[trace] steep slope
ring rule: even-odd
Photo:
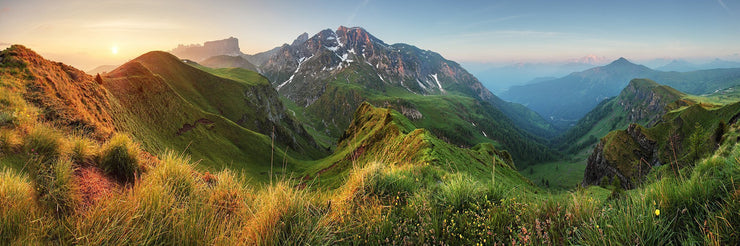
[[[395,110],[384,108],[377,108],[364,101],[354,114],[352,122],[340,139],[337,149],[334,154],[305,170],[304,180],[316,179],[317,184],[331,186],[343,181],[343,177],[357,164],[379,162],[385,165],[424,166],[431,165],[451,172],[456,171],[461,171],[486,181],[491,178],[493,164],[497,165],[496,174],[502,184],[530,186],[532,184],[517,172],[511,157],[506,151],[500,151],[488,143],[479,144],[470,149],[455,147],[437,138],[430,132],[421,128],[416,128],[411,121]]]
[[[624,58],[620,58],[608,65],[594,68],[581,72],[574,73],[561,78],[528,85],[514,87],[501,95],[503,99],[523,104],[535,111],[556,125],[564,129],[568,128],[606,98],[614,97],[634,78],[645,78],[660,82],[683,92],[700,95],[727,88],[740,83],[740,69],[715,69],[681,73],[677,72],[664,72],[652,70],[644,66],[631,63]]]
[[[569,153],[576,153],[596,143],[602,137],[613,130],[626,129],[632,122],[647,126],[653,126],[667,112],[682,106],[696,104],[692,99],[684,99],[687,95],[668,86],[661,85],[649,79],[633,79],[625,89],[616,97],[604,101],[578,121],[574,126],[554,141],[560,150]]]
[[[11,69],[11,73],[5,75],[0,85],[13,88],[9,91],[22,95],[22,100],[26,100],[39,109],[39,112],[26,111],[22,112],[15,112],[14,115],[32,117],[39,116],[42,120],[51,122],[66,130],[77,131],[97,139],[104,139],[109,137],[116,129],[111,111],[114,106],[108,102],[108,94],[93,77],[79,70],[64,64],[47,60],[28,48],[20,45],[14,45],[0,53],[0,65]],[[11,105],[16,95],[9,95],[0,96],[1,105]]]
[[[252,131],[266,135],[274,134],[277,145],[287,147],[298,152],[300,156],[316,158],[323,155],[311,137],[298,122],[286,113],[277,95],[265,78],[254,74],[254,79],[249,83],[222,78],[202,71],[186,64],[170,54],[162,52],[150,52],[135,59],[104,76],[103,83],[124,106],[133,119],[141,119],[146,121],[130,130],[134,133],[140,132],[139,127],[152,130],[149,134],[142,134],[141,138],[153,135],[166,139],[183,142],[196,136],[186,137],[191,130],[213,131],[222,138],[229,139],[233,142],[248,144],[248,139],[265,138],[257,136],[239,138],[239,135],[250,135]],[[204,155],[208,154],[207,149],[201,149]],[[165,131],[165,125],[170,128],[169,132]],[[245,146],[236,146],[246,151]],[[154,128],[149,124],[159,125]],[[147,143],[157,141],[153,139]]]
[[[272,49],[267,51],[266,51],[254,54],[246,54],[242,55],[242,57],[251,63],[257,66],[264,64],[266,62],[279,51],[282,47],[276,47]],[[307,38],[308,34],[306,34]]]
[[[682,175],[675,170],[691,165],[707,154],[712,152],[724,141],[738,141],[734,139],[723,139],[724,133],[727,132],[728,125],[734,125],[740,117],[740,103],[736,103],[717,108],[710,105],[697,104],[672,111],[663,116],[660,122],[653,127],[647,128],[637,124],[632,124],[625,130],[613,131],[601,139],[589,158],[582,185],[589,185],[612,182],[613,178],[619,180],[623,188],[630,189],[644,181],[646,176],[652,169],[664,165],[669,165],[661,170],[678,176]]]
[[[252,71],[257,72],[259,71],[257,67],[251,63],[241,56],[236,56],[220,55],[218,56],[213,56],[198,63],[202,65],[211,68],[240,68]]]
[[[405,44],[388,45],[361,28],[340,27],[336,30],[326,29],[307,39],[299,38],[290,45],[283,45],[280,50],[260,67],[264,75],[270,80],[281,95],[290,101],[291,107],[304,122],[311,122],[315,132],[337,138],[350,123],[350,117],[363,100],[395,109],[412,119],[414,123],[433,132],[441,138],[456,145],[471,146],[481,142],[493,142],[511,151],[518,163],[529,163],[552,158],[556,154],[537,142],[543,141],[516,126],[546,135],[552,133],[552,127],[537,115],[522,107],[517,108],[499,99],[489,91],[474,77],[456,63],[445,59],[441,55]]]

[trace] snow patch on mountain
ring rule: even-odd
[[[313,55],[307,58],[305,57],[301,57],[298,61],[298,65],[296,69],[293,73],[289,78],[289,79],[277,86],[276,89],[279,90],[285,85],[291,82],[296,74],[297,73],[298,73],[301,67],[301,66],[304,62],[313,58]]]
[[[440,90],[440,91],[444,93],[445,91],[441,85],[441,83],[439,82],[437,74],[436,73],[431,75],[430,75],[435,81],[438,86]]]

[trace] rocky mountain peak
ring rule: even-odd
[[[627,119],[631,122],[648,122],[648,125],[651,125],[659,120],[661,116],[669,110],[668,105],[682,98],[685,94],[670,87],[661,85],[649,79],[633,79],[618,97],[618,103],[627,114]]]
[[[388,45],[362,28],[340,26],[336,30],[326,29],[319,32],[298,45],[285,45],[261,67],[263,73],[273,84],[280,93],[302,106],[310,105],[324,93],[327,83],[342,76],[350,83],[359,83],[366,87],[382,90],[387,87],[395,87],[416,94],[445,94],[447,86],[458,84],[477,97],[486,100],[494,97],[479,82],[456,63],[445,59],[437,53],[405,44]],[[341,75],[347,69],[352,70],[354,74],[361,74],[362,80],[350,81],[348,75]]]
[[[307,41],[309,37],[308,33],[304,32],[304,33],[300,35],[292,42],[291,46],[296,46],[302,44],[306,41]]]
[[[364,29],[359,27],[348,28],[340,25],[336,32],[337,36],[349,47],[355,48],[359,50],[367,47],[371,48],[375,44],[379,44],[383,46],[388,46],[384,42],[377,38],[373,36],[368,32]]]
[[[635,64],[630,62],[630,61],[623,57],[620,57],[620,58],[612,62],[608,65],[606,66],[613,66],[617,65],[621,66],[626,65],[635,65]]]

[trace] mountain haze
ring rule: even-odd
[[[204,66],[214,68],[240,68],[256,72],[259,72],[259,69],[257,67],[241,56],[217,55],[219,56],[213,56],[202,61],[198,63]]]
[[[560,127],[566,129],[605,99],[616,96],[633,78],[645,78],[653,80],[687,93],[699,95],[712,92],[730,87],[740,83],[740,68],[703,70],[690,72],[664,72],[653,70],[641,65],[634,64],[623,58],[621,58],[608,65],[570,74],[562,78],[521,86],[517,86],[502,94],[502,98],[507,100],[525,105]]]
[[[224,55],[231,56],[238,56],[243,55],[239,47],[238,39],[232,37],[222,40],[206,41],[203,45],[197,44],[185,45],[181,44],[169,52],[182,59],[188,59],[196,61],[201,61],[214,56]]]

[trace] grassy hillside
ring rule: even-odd
[[[501,157],[506,155],[484,146],[467,152],[436,141],[392,110],[373,108],[365,103],[357,113],[357,118],[344,138],[338,158],[344,153],[357,157],[351,166],[335,167],[344,170],[338,179],[319,178],[319,184],[284,178],[262,186],[245,182],[245,176],[226,170],[213,173],[203,172],[187,157],[171,152],[145,162],[133,142],[113,140],[100,144],[83,140],[67,140],[67,133],[50,128],[23,133],[21,124],[3,124],[2,131],[14,141],[3,141],[0,162],[5,167],[0,173],[0,203],[10,205],[0,207],[0,240],[16,244],[246,244],[271,245],[289,242],[312,244],[394,244],[398,243],[429,244],[626,244],[736,244],[740,239],[736,226],[740,223],[740,186],[732,180],[740,174],[740,145],[727,141],[710,157],[682,170],[683,177],[660,175],[651,183],[625,193],[615,193],[596,187],[556,195],[548,194],[524,181]],[[133,181],[117,181],[114,175],[102,171],[113,152],[127,160],[113,165],[136,164],[139,173]],[[20,169],[6,163],[14,158],[30,164]],[[738,136],[736,125],[727,132],[728,139]],[[418,152],[391,147],[401,142]],[[496,169],[484,167],[488,161],[496,164]],[[447,166],[446,161],[464,161]],[[390,142],[390,149],[378,146]],[[390,154],[390,159],[377,154]],[[332,187],[321,184],[331,181]],[[63,146],[75,146],[67,151]],[[114,152],[121,147],[125,152]]]
[[[509,151],[518,165],[524,166],[545,160],[551,160],[556,158],[557,154],[540,143],[541,139],[517,127],[500,111],[488,103],[480,101],[465,95],[452,92],[442,95],[418,95],[405,92],[401,89],[389,88],[384,92],[376,91],[354,84],[347,84],[341,78],[328,85],[325,93],[303,111],[309,117],[315,117],[320,119],[331,118],[335,121],[312,125],[321,132],[332,132],[332,129],[342,129],[346,127],[340,122],[349,122],[350,116],[354,110],[353,105],[358,105],[365,100],[377,105],[385,105],[405,114],[415,125],[427,129],[444,140],[455,145],[471,147],[479,143],[491,143],[498,147]],[[346,103],[337,105],[332,101],[339,100]],[[349,77],[356,73],[348,72]]]
[[[204,111],[221,115],[233,122],[245,128],[267,135],[275,134],[277,142],[314,158],[322,156],[312,138],[294,118],[286,112],[276,93],[264,77],[259,76],[255,73],[247,71],[236,72],[241,76],[237,81],[221,78],[186,65],[172,55],[162,52],[150,52],[134,60],[141,63],[155,75],[160,77],[180,96]]]
[[[338,140],[331,136],[341,136],[351,120],[357,105],[365,101],[395,109],[410,119],[417,126],[428,130],[445,141],[458,146],[472,147],[479,143],[490,143],[501,149],[509,150],[518,165],[525,166],[530,164],[557,158],[558,154],[543,144],[544,140],[518,127],[504,113],[488,103],[457,92],[449,92],[444,95],[421,95],[410,93],[403,88],[387,87],[375,88],[377,77],[364,77],[369,73],[362,69],[370,69],[364,64],[350,65],[346,70],[336,76],[336,80],[329,83],[324,92],[315,102],[306,107],[302,107],[285,98],[284,103],[299,121],[306,123],[308,131],[312,133],[315,139],[321,139],[324,146],[334,146]],[[232,69],[210,69],[199,67],[220,76],[241,80],[240,70]],[[346,81],[357,81],[352,83]]]
[[[148,106],[117,108],[125,100],[148,100],[187,117],[209,117],[216,126],[198,125],[186,133],[199,133],[201,144],[211,144],[222,160],[233,157],[222,138],[231,135],[255,146],[267,146],[268,137],[240,127],[222,128],[231,121],[183,101],[162,99],[173,93],[161,77],[147,75],[144,65],[127,65],[116,72],[129,76],[104,78],[103,83],[119,82],[103,88],[89,75],[43,60],[17,60],[18,54],[31,55],[18,47],[0,53],[0,236],[0,243],[15,245],[55,244],[172,245],[176,244],[217,245],[248,244],[252,245],[301,244],[443,244],[447,245],[500,244],[638,244],[645,245],[692,244],[735,245],[740,241],[740,184],[733,180],[740,175],[740,129],[737,123],[729,120],[720,145],[704,158],[689,158],[675,169],[666,164],[651,171],[645,183],[625,192],[595,186],[554,195],[536,187],[516,171],[509,155],[485,143],[469,149],[454,147],[415,125],[398,111],[361,104],[333,154],[315,162],[289,160],[285,167],[270,169],[259,159],[246,163],[247,168],[214,170],[210,167],[234,166],[230,161],[206,166],[182,153],[186,147],[154,154],[147,151],[146,143],[119,132],[119,125],[105,129],[106,121],[126,119],[134,134],[160,135],[157,125],[167,129],[168,122],[153,121],[154,125],[139,125],[168,112]],[[699,121],[724,110],[738,112],[738,107],[707,110],[693,106],[672,112],[673,126],[679,121]],[[120,95],[110,99],[111,119],[69,99],[106,101],[92,92]],[[251,165],[258,166],[279,178],[255,178]],[[250,153],[268,159],[268,149],[257,149]],[[55,92],[50,83],[75,91]],[[283,163],[277,150],[275,163]],[[147,90],[146,96],[138,95],[139,89]],[[232,132],[220,132],[224,129],[244,129]],[[48,100],[67,102],[60,106]]]
[[[740,102],[720,107],[709,105],[697,104],[672,111],[665,115],[657,125],[648,128],[633,123],[625,130],[614,131],[603,137],[589,158],[584,179],[584,184],[597,184],[607,179],[612,180],[619,178],[621,185],[626,188],[632,188],[644,181],[646,176],[654,167],[667,166],[678,176],[678,168],[689,166],[713,152],[726,140],[733,143],[736,139],[727,140],[724,135],[728,130],[728,125],[734,125],[740,115]]]
[[[106,141],[116,132],[130,134],[148,153],[163,154],[169,149],[177,149],[192,156],[203,167],[210,170],[219,170],[227,166],[233,169],[247,171],[256,182],[269,179],[268,171],[271,163],[288,163],[293,165],[304,160],[326,156],[327,152],[316,145],[309,134],[284,110],[275,92],[264,78],[254,73],[242,81],[236,81],[214,76],[182,63],[171,55],[159,52],[150,53],[125,64],[101,77],[94,77],[66,65],[45,60],[34,52],[21,46],[14,46],[1,53],[3,61],[4,77],[2,84],[8,88],[3,97],[5,105],[18,105],[10,107],[11,114],[2,116],[3,120],[11,121],[21,114],[64,131],[75,132],[79,135],[99,141]],[[274,133],[275,141],[265,135]]]

